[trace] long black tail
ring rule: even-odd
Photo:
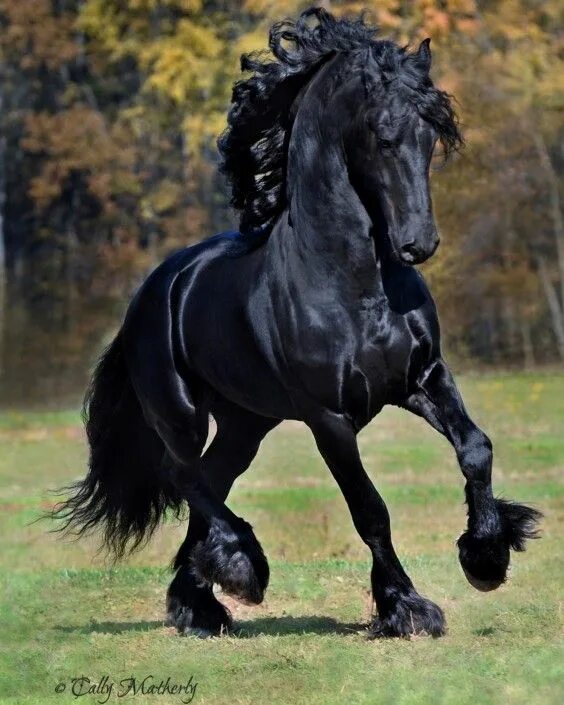
[[[163,465],[164,445],[156,432],[147,425],[129,376],[122,348],[121,334],[119,333],[98,362],[84,403],[83,416],[90,449],[89,470],[84,479],[64,489],[72,495],[54,508],[51,516],[64,520],[60,530],[82,535],[99,526],[103,528],[103,543],[117,559],[146,543],[158,525],[167,509],[171,509],[176,516],[180,516],[185,506],[174,484],[170,468]]]

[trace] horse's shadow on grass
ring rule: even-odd
[[[296,634],[339,635],[349,635],[365,631],[368,625],[355,623],[342,623],[330,617],[318,616],[283,616],[258,618],[236,623],[230,635],[236,638],[247,639],[257,637],[261,635],[278,636],[284,636]],[[102,633],[119,634],[129,632],[142,632],[166,627],[165,621],[154,621],[122,622],[93,622],[82,625],[58,625],[54,628],[65,633],[83,634]]]
[[[165,625],[164,621],[149,621],[127,622],[97,622],[93,621],[83,625],[59,625],[55,626],[55,630],[70,634],[83,634],[104,633],[119,634],[129,632],[135,632],[148,631],[164,627]]]
[[[280,617],[269,617],[257,618],[242,622],[236,622],[233,633],[237,638],[253,638],[260,635],[281,636],[298,634],[337,635],[349,635],[357,633],[366,629],[366,625],[354,623],[342,623],[330,617],[320,616],[284,616]]]

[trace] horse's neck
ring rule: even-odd
[[[380,268],[374,244],[371,221],[356,192],[350,183],[345,162],[338,152],[318,154],[304,149],[295,160],[292,171],[294,177],[289,189],[289,205],[280,218],[269,239],[270,256],[284,264],[285,275],[305,286],[309,281],[318,287],[319,280],[326,276],[327,286],[351,287],[356,290],[374,290],[380,282]]]

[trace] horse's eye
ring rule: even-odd
[[[394,145],[394,144],[391,140],[381,139],[381,137],[378,141],[378,145],[383,149],[391,149]]]

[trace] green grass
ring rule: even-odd
[[[543,539],[532,543],[527,553],[514,556],[510,582],[494,593],[478,594],[466,582],[459,567],[454,543],[465,523],[461,476],[449,445],[420,420],[396,409],[387,410],[360,434],[360,445],[367,469],[389,504],[397,550],[418,588],[444,608],[450,629],[444,639],[368,641],[363,630],[371,614],[368,553],[352,527],[342,498],[304,426],[289,422],[268,436],[252,469],[241,478],[229,502],[234,510],[251,521],[271,562],[271,582],[264,604],[251,608],[222,597],[234,613],[238,635],[208,640],[181,638],[163,624],[164,593],[171,576],[166,566],[183,537],[185,527],[167,522],[147,548],[116,567],[96,553],[97,541],[66,542],[47,532],[47,524],[33,521],[53,501],[48,491],[83,475],[86,453],[77,412],[0,413],[0,701],[4,703],[96,703],[108,697],[101,694],[75,698],[69,691],[71,677],[88,676],[94,684],[107,674],[116,684],[108,702],[180,703],[180,695],[142,695],[117,698],[117,682],[128,677],[197,681],[195,704],[332,703],[483,705],[549,705],[564,700],[561,615],[564,440],[564,375],[492,375],[463,378],[461,384],[471,413],[494,440],[496,491],[508,497],[532,502],[544,512]],[[67,684],[65,693],[54,693],[59,682]]]

